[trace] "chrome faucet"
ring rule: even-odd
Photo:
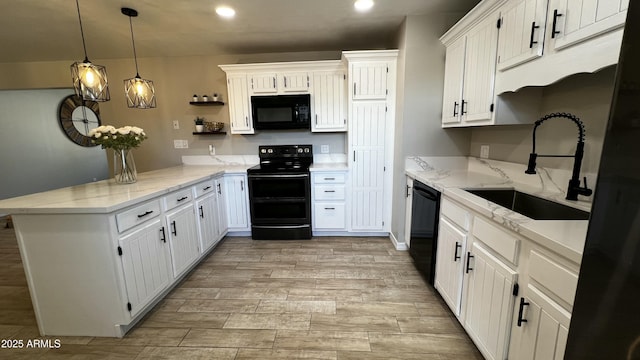
[[[578,195],[590,196],[592,194],[592,190],[588,189],[586,177],[584,177],[584,187],[580,187],[580,170],[584,152],[584,146],[585,130],[583,122],[578,118],[576,116],[569,113],[553,113],[547,115],[536,121],[533,131],[533,143],[532,152],[530,155],[527,169],[524,173],[531,174],[536,174],[536,169],[535,171],[537,157],[573,157],[574,161],[572,177],[569,181],[566,198],[568,200],[577,200]],[[574,155],[538,155],[536,152],[536,129],[545,121],[552,118],[566,118],[572,121],[578,126],[579,134],[576,150]]]

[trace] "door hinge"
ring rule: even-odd
[[[490,112],[493,112],[494,110],[494,106],[493,102],[490,106]]]
[[[119,246],[118,245],[117,252],[118,250],[118,255],[121,256],[123,255],[123,252],[121,247]]]
[[[517,283],[515,283],[513,287],[513,296],[518,296],[519,290],[519,284]]]
[[[497,28],[499,29],[501,28],[501,24],[502,24],[501,18],[500,17],[497,21]]]
[[[132,306],[130,302],[128,302],[127,305],[128,312],[129,310],[131,313],[132,307]]]

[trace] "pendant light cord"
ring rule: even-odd
[[[134,58],[135,65],[136,69],[136,78],[140,78],[138,69],[137,58],[136,50],[135,45],[133,30],[132,25],[132,21],[131,16],[129,16],[130,26],[131,35],[133,48]],[[77,1],[79,0],[75,0]]]
[[[87,50],[86,48],[84,34],[83,30],[82,23],[79,6],[79,0],[76,0],[77,9],[80,27],[81,33],[82,42],[85,56],[85,58],[84,63],[89,62],[87,54]]]

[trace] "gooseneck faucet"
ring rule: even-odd
[[[568,200],[577,200],[578,195],[590,196],[592,194],[592,190],[587,188],[587,181],[585,176],[584,179],[584,187],[580,187],[580,170],[584,152],[584,146],[585,130],[583,122],[577,117],[569,113],[553,113],[547,115],[536,121],[533,131],[532,153],[530,155],[527,169],[524,173],[531,174],[536,174],[536,169],[535,171],[537,157],[573,157],[574,161],[572,177],[569,181],[566,198]],[[552,118],[566,118],[572,121],[578,126],[579,134],[576,150],[574,155],[538,155],[536,152],[536,129],[545,121]]]

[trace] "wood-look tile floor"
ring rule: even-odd
[[[413,359],[428,360],[483,359],[480,354],[442,301],[417,273],[407,252],[395,250],[387,238],[359,238],[323,237],[302,241],[254,241],[248,238],[227,238],[204,260],[124,338],[68,337],[50,337],[61,341],[60,349],[0,349],[0,359],[312,359]],[[40,339],[23,269],[13,229],[4,229],[4,220],[0,219],[0,339]]]

